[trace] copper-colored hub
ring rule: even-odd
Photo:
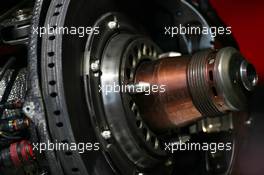
[[[230,111],[240,111],[245,109],[246,103],[246,89],[244,85],[243,78],[239,74],[242,65],[244,64],[245,60],[239,53],[239,52],[232,48],[225,48],[218,51],[210,50],[199,52],[191,56],[168,57],[153,61],[145,61],[140,64],[136,72],[134,83],[138,84],[141,82],[149,83],[150,85],[165,86],[165,92],[153,92],[149,95],[139,94],[135,98],[139,106],[145,120],[152,128],[161,130],[176,127],[184,126],[200,119],[205,116],[208,117],[212,117],[222,115]],[[254,76],[258,75],[250,75]]]
[[[145,62],[141,64],[137,71],[135,82],[147,82],[153,85],[159,85],[157,86],[165,85],[165,92],[161,92],[153,93],[149,96],[145,95],[141,95],[138,99],[139,105],[144,112],[144,116],[146,120],[152,127],[157,128],[165,128],[172,127],[175,125],[181,126],[198,119],[201,118],[201,114],[195,107],[188,89],[187,80],[187,68],[190,58],[188,57],[177,57],[175,58],[164,58],[157,61],[151,62]]]

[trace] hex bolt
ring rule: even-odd
[[[110,139],[111,137],[111,132],[108,130],[106,130],[101,133],[101,134],[104,139]]]
[[[22,109],[23,109],[23,113],[30,118],[33,116],[34,116],[35,107],[34,102],[26,102]]]
[[[91,70],[94,72],[98,72],[99,70],[100,65],[99,64],[99,60],[96,60],[92,62],[91,65]]]
[[[111,30],[112,29],[118,28],[118,22],[115,20],[113,21],[108,22],[108,26]]]

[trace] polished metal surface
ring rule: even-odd
[[[240,74],[242,82],[245,87],[248,91],[252,91],[255,87],[256,86],[258,81],[258,77],[255,69],[253,65],[244,60],[241,64],[240,69]]]

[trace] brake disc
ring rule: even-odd
[[[134,99],[129,94],[104,94],[98,91],[98,86],[106,86],[114,82],[121,84],[131,82],[138,64],[148,59],[156,60],[161,51],[175,50],[184,53],[192,53],[199,50],[213,47],[213,39],[210,34],[193,36],[181,35],[174,37],[163,37],[164,26],[179,26],[180,24],[209,27],[203,17],[190,5],[184,1],[168,1],[164,2],[156,1],[128,1],[114,0],[108,1],[100,0],[58,1],[52,0],[49,5],[43,27],[55,29],[62,27],[94,27],[99,26],[100,31],[98,35],[93,34],[82,37],[74,35],[56,35],[47,33],[42,36],[39,49],[41,54],[41,85],[50,133],[52,140],[64,143],[92,143],[99,142],[101,146],[101,151],[93,151],[80,154],[76,151],[55,152],[64,174],[89,174],[93,175],[100,174],[172,174],[174,167],[170,156],[163,151],[160,136],[151,130],[141,117]]]

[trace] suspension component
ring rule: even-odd
[[[247,92],[253,90],[257,83],[258,78],[254,67],[243,58],[238,51],[233,48],[229,47],[218,51],[212,50],[202,51],[190,56],[169,57],[150,62],[142,62],[137,71],[135,78],[135,83],[142,82],[146,82],[157,86],[165,85],[166,89],[164,93],[153,93],[150,96],[142,95],[136,98],[146,121],[152,128],[159,129],[169,128],[173,127],[184,126],[198,120],[205,116],[209,117],[222,115],[230,111],[241,111],[246,110]],[[152,104],[150,109],[149,104]]]
[[[22,141],[11,144],[8,148],[4,149],[0,152],[0,167],[10,167],[14,166],[16,167],[20,167],[24,165],[30,164],[35,160],[35,156],[34,154],[32,145],[26,140],[22,140]]]

